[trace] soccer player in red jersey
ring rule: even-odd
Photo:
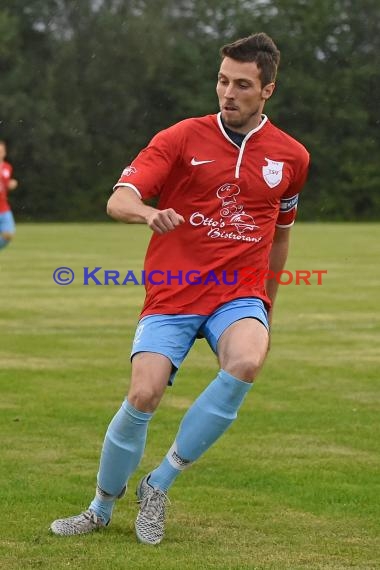
[[[148,424],[164,393],[196,339],[203,336],[218,358],[220,369],[216,377],[199,396],[185,414],[173,444],[159,466],[141,480],[136,491],[140,506],[135,525],[138,540],[147,544],[158,544],[164,536],[165,509],[168,490],[179,474],[196,460],[220,437],[236,418],[239,408],[263,365],[269,346],[269,324],[278,287],[276,280],[239,278],[243,268],[253,268],[262,276],[271,271],[276,274],[283,269],[287,258],[290,230],[295,220],[298,196],[306,180],[309,162],[308,152],[301,144],[273,125],[263,113],[264,104],[273,94],[280,54],[272,39],[262,32],[239,40],[222,48],[217,88],[220,110],[219,114],[185,120],[159,133],[123,172],[108,203],[108,213],[117,220],[127,223],[146,223],[153,233],[145,258],[146,297],[132,347],[132,372],[128,396],[108,427],[101,455],[96,494],[87,511],[73,517],[53,521],[50,530],[59,535],[81,534],[106,526],[110,521],[115,500],[123,495],[130,477],[137,467],[144,452]],[[146,205],[146,200],[158,197],[158,207]]]
[[[8,245],[15,233],[15,224],[12,212],[7,198],[8,196],[8,192],[15,190],[18,184],[17,180],[12,177],[13,167],[5,160],[7,152],[6,143],[0,140],[0,250]]]

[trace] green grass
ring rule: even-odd
[[[204,341],[198,341],[177,377],[175,387],[167,392],[151,426],[146,454],[138,471],[132,478],[128,497],[119,503],[111,525],[106,531],[89,536],[59,539],[47,532],[51,519],[78,513],[92,500],[100,448],[106,427],[126,392],[129,372],[129,350],[143,295],[142,287],[82,286],[80,277],[85,266],[120,270],[140,269],[149,234],[145,227],[113,224],[63,225],[19,225],[17,237],[10,247],[0,252],[0,428],[1,438],[0,483],[0,565],[3,570],[23,568],[160,569],[241,569],[264,570],[380,569],[380,427],[380,327],[379,304],[380,267],[378,261],[380,225],[350,224],[298,224],[294,228],[288,269],[328,269],[322,285],[281,286],[275,317],[272,348],[263,372],[230,431],[176,483],[172,490],[166,540],[157,548],[138,545],[133,532],[135,514],[134,487],[140,476],[158,463],[170,445],[185,409],[215,375],[217,363]],[[52,279],[53,269],[66,264],[75,270],[78,278],[68,287],[57,286]]]

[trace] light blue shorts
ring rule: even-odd
[[[144,317],[139,321],[132,346],[131,357],[140,352],[151,352],[161,354],[169,358],[173,366],[173,370],[168,384],[172,384],[176,373],[197,338],[204,337],[215,354],[217,354],[217,343],[223,332],[233,323],[244,318],[254,318],[258,320],[269,330],[269,326],[267,312],[261,299],[250,297],[236,299],[221,306],[211,315],[149,315]]]
[[[15,232],[15,223],[13,215],[11,211],[7,211],[7,212],[0,213],[0,233],[4,232],[14,234]]]

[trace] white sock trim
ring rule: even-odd
[[[189,467],[191,465],[192,461],[184,459],[185,458],[180,457],[178,453],[177,443],[175,440],[173,444],[167,453],[166,457],[171,466],[176,469],[180,471],[182,471]]]

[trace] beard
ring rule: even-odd
[[[244,129],[246,126],[250,131],[250,126],[257,118],[261,116],[261,110],[258,106],[254,111],[250,113],[240,114],[239,112],[233,113],[227,111],[223,109],[221,112],[222,118],[225,125],[232,130],[237,129]]]

